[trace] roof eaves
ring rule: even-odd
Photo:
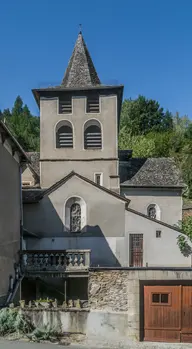
[[[120,184],[121,187],[138,188],[154,188],[152,189],[156,188],[163,189],[161,188],[170,189],[182,189],[186,186],[183,184],[182,186],[181,184],[175,185],[141,185],[131,184],[124,182]]]
[[[16,147],[16,148],[22,156],[22,159],[26,162],[30,163],[30,160],[23,149],[19,143],[8,128],[3,121],[0,120],[0,125],[7,134],[8,136],[14,144]]]
[[[124,197],[119,194],[112,191],[111,190],[97,184],[91,180],[73,171],[71,171],[68,175],[63,178],[51,186],[51,187],[44,191],[43,196],[48,195],[57,189],[62,185],[68,181],[68,180],[74,176],[76,176],[82,180],[105,192],[128,204],[130,203],[130,200]]]
[[[154,222],[162,225],[175,231],[179,231],[177,232],[182,233],[180,229],[179,228],[174,226],[162,221],[155,219],[152,218],[142,213],[128,207],[126,207],[126,210],[132,213],[147,219]]]

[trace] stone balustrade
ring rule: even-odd
[[[90,250],[23,250],[22,253],[22,264],[24,271],[29,272],[57,272],[71,271],[88,270],[90,266]]]

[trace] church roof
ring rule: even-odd
[[[40,173],[40,164],[39,166],[40,153],[38,152],[28,152],[26,153],[29,159],[30,159],[32,171],[33,169],[34,171],[39,177]]]
[[[173,158],[131,158],[125,162],[120,162],[120,171],[119,169],[120,176],[120,180],[121,186],[134,187],[183,187],[185,186],[180,172]]]
[[[75,46],[63,79],[61,86],[68,88],[73,87],[91,87],[95,86],[100,85],[100,80],[97,73],[90,55],[88,50],[81,32],[80,32],[77,39]]]
[[[4,138],[4,142],[6,138],[11,142],[12,150],[17,150],[20,155],[20,160],[24,161],[22,162],[27,162],[29,163],[30,161],[27,155],[27,154],[21,146],[15,137],[9,129],[1,119],[0,122],[0,135]]]

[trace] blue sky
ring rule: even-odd
[[[78,24],[82,23],[84,37],[102,83],[115,83],[124,84],[124,98],[135,98],[140,94],[158,100],[163,107],[173,112],[179,111],[181,115],[188,114],[192,119],[192,0],[186,0],[64,0],[2,0],[0,6],[0,46],[1,50],[0,61],[0,109],[11,108],[16,97],[19,93],[34,115],[40,115],[30,89],[51,85],[60,84],[78,34]]]

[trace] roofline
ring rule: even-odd
[[[39,102],[38,97],[39,93],[44,92],[64,92],[81,91],[100,90],[110,90],[117,89],[121,90],[121,100],[122,100],[124,85],[101,85],[86,87],[81,87],[65,88],[60,85],[59,86],[51,87],[44,88],[32,89],[32,92],[36,101],[39,107]]]
[[[129,201],[131,200],[127,199],[119,194],[114,192],[113,191],[102,186],[100,186],[91,180],[79,174],[74,171],[71,171],[68,175],[64,177],[60,180],[51,186],[51,187],[44,191],[43,196],[44,196],[51,193],[57,189],[62,185],[68,181],[68,180],[74,176],[76,176],[86,182],[103,191],[107,193],[128,204],[131,202]]]
[[[26,152],[23,149],[19,143],[13,135],[9,129],[1,119],[0,122],[0,127],[4,128],[3,129],[7,134],[9,138],[11,138],[12,141],[17,149],[17,151],[19,151],[23,158],[21,159],[24,160],[26,162],[30,163],[30,161],[27,155],[26,156]]]
[[[125,208],[127,211],[142,217],[154,222],[162,225],[175,231],[178,231],[179,233],[183,233],[182,232],[179,228],[175,227],[174,226],[162,221],[155,219],[152,218],[142,213],[128,207]]]
[[[153,188],[159,189],[157,188],[161,189],[165,188],[166,189],[182,189],[186,186],[185,185],[181,186],[182,185],[158,185],[160,186],[156,185],[134,185],[122,183],[121,185],[120,183],[120,187],[138,188],[151,188],[155,189]]]

